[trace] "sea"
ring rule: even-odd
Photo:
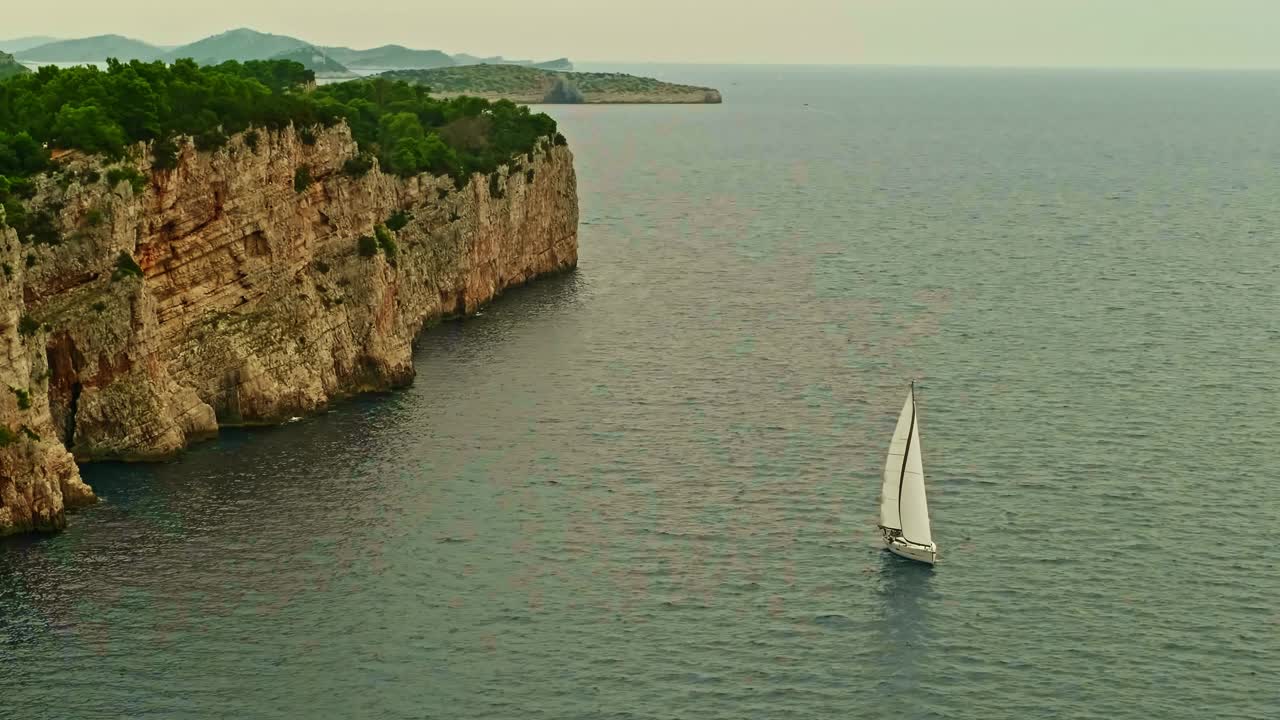
[[[575,153],[582,212],[578,271],[511,291],[473,318],[433,328],[420,338],[412,387],[337,403],[326,413],[274,428],[225,431],[167,464],[85,466],[103,503],[72,515],[65,533],[0,541],[0,708],[67,718],[815,719],[1277,719],[1280,708],[1280,72],[676,66],[611,67],[721,89],[721,106],[548,106]],[[877,497],[894,420],[914,379],[938,566],[932,568],[888,555],[877,545]]]

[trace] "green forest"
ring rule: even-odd
[[[425,87],[379,78],[314,87],[314,73],[296,62],[281,60],[235,62],[203,67],[190,60],[123,63],[112,59],[105,70],[84,66],[61,68],[51,66],[0,81],[0,201],[8,208],[11,222],[24,213],[16,201],[31,194],[29,178],[50,168],[50,148],[74,149],[118,160],[137,141],[152,142],[153,168],[171,169],[177,161],[176,137],[191,136],[200,150],[214,150],[226,144],[230,135],[255,127],[276,130],[294,125],[304,142],[314,142],[314,128],[348,122],[362,154],[348,162],[345,171],[356,176],[368,170],[376,156],[384,170],[408,177],[424,172],[450,175],[460,182],[474,172],[489,173],[515,156],[531,151],[539,138],[557,134],[555,120],[507,101],[491,102],[475,98],[435,99]]]

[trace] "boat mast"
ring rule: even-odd
[[[899,526],[903,525],[901,503],[902,505],[903,486],[905,478],[905,473],[915,426],[916,403],[914,397],[914,379],[912,379],[910,386],[911,412],[911,418],[908,427],[908,432],[901,462],[898,492],[898,508]],[[907,539],[905,535],[905,529],[899,528],[903,538]]]

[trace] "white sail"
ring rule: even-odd
[[[880,524],[884,527],[901,530],[903,538],[909,542],[926,545],[932,542],[925,492],[918,424],[915,411],[914,394],[910,390],[900,414],[890,446],[882,482]]]
[[[922,545],[932,544],[931,529],[927,505],[918,424],[918,419],[914,419],[899,498],[899,511],[903,538],[910,542]]]
[[[899,490],[901,483],[903,464],[909,440],[908,435],[913,426],[914,414],[913,396],[909,394],[900,414],[890,446],[884,472],[881,495],[880,526],[895,529],[902,529],[899,511]]]

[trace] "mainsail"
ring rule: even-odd
[[[913,388],[909,393],[898,420],[888,453],[882,485],[880,523],[883,527],[901,530],[903,539],[916,544],[927,545],[932,542],[925,491],[916,408]]]

